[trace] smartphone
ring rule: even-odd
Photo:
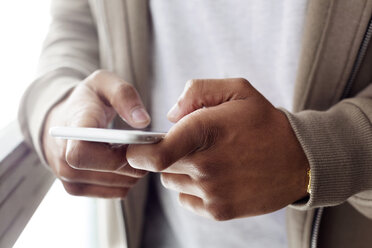
[[[151,144],[156,143],[162,140],[167,133],[156,132],[152,132],[133,130],[119,130],[115,129],[95,128],[73,127],[53,127],[49,129],[49,133],[52,137],[71,140],[79,140],[88,141],[109,143],[116,144]]]

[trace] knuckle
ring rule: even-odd
[[[195,174],[196,179],[198,183],[203,184],[207,184],[209,183],[208,172],[205,165],[203,163],[199,162],[195,162],[191,164],[192,168],[192,170]]]
[[[210,159],[208,154],[208,156],[201,155],[191,163],[192,168],[191,168],[194,173],[195,171],[195,175],[197,182],[208,184],[214,181],[213,177],[217,175],[216,168],[216,164]],[[197,150],[199,151],[202,149],[200,145]]]
[[[160,175],[162,185],[166,188],[169,188],[171,183],[170,181],[170,177],[166,174],[162,173],[161,176]]]
[[[198,187],[203,199],[204,199],[208,202],[211,202],[216,201],[221,199],[221,190],[219,184],[216,184],[211,175],[206,176],[202,175],[203,176],[199,176],[196,180]]]
[[[146,174],[147,176],[147,171],[143,170],[135,169],[134,171],[134,175],[133,177],[137,178],[141,178],[145,176]]]
[[[82,167],[82,160],[84,155],[82,142],[76,142],[71,148],[66,151],[65,161],[73,168],[77,169]]]
[[[200,85],[202,85],[204,81],[201,79],[190,79],[192,80],[188,80],[186,83],[186,87],[190,89],[193,88],[198,88],[202,86]]]
[[[186,83],[186,95],[193,94],[197,94],[201,92],[203,92],[202,89],[204,84],[204,80],[198,79],[191,79],[193,80],[188,80]]]
[[[131,170],[128,174],[132,177],[136,178],[136,179],[144,177],[147,173],[147,171],[138,169],[135,169],[131,167],[132,168]]]
[[[243,78],[238,78],[237,77],[236,82],[239,88],[247,89],[248,90],[252,88],[252,85],[251,84],[247,79]]]
[[[204,124],[200,124],[201,141],[200,150],[200,151],[209,150],[214,147],[219,139],[219,137],[221,130],[219,127],[208,124],[202,123]]]
[[[122,101],[124,99],[133,99],[137,98],[137,93],[135,89],[132,85],[123,82],[123,83],[118,84],[117,88],[115,92],[116,92],[114,96],[114,100],[118,101]]]
[[[123,186],[126,186],[131,187],[135,185],[138,181],[138,178],[130,177],[128,177],[126,181],[126,185]]]
[[[177,103],[176,103],[179,109],[180,109],[187,104],[188,100],[185,96],[181,96],[177,101]]]
[[[243,86],[244,85],[250,85],[250,83],[247,79],[243,78],[236,78],[237,83],[238,83]]]
[[[160,172],[167,168],[168,162],[168,156],[160,152],[153,156],[152,167],[155,172]]]
[[[205,180],[201,181],[200,179],[196,182],[198,186],[198,188],[200,195],[204,200],[209,201],[210,199],[209,187],[207,183],[203,182]]]
[[[196,80],[195,79],[191,79],[187,81],[185,87],[187,89],[189,89],[195,86]]]
[[[192,117],[193,119],[193,123],[192,128],[195,129],[195,132],[199,133],[204,131],[210,124],[209,120],[206,117],[205,119],[204,113],[200,112],[196,112]]]
[[[225,205],[213,203],[214,204],[207,204],[206,206],[206,210],[209,214],[212,219],[218,221],[224,221],[232,219],[232,214],[230,208]]]
[[[129,103],[129,107],[134,104],[135,104],[138,98],[138,96],[137,92],[133,86],[127,83],[123,82],[116,86],[116,89],[111,97],[110,101],[112,105],[117,106],[122,105],[124,100],[128,105]]]
[[[84,194],[84,185],[72,183],[66,182],[62,182],[65,189],[67,193],[71,194],[69,195],[79,196],[83,196]]]
[[[207,201],[211,201],[216,200],[219,198],[219,188],[215,185],[211,183],[205,183],[201,185],[201,189],[203,190],[204,197]]]
[[[59,165],[58,176],[60,179],[68,182],[73,181],[77,181],[79,178],[79,172],[71,167],[65,164],[64,164],[60,166]]]
[[[101,69],[97,69],[99,70],[96,70],[91,74],[90,75],[88,78],[89,79],[88,81],[92,80],[93,81],[98,81],[102,80],[103,77],[108,74],[108,71]]]
[[[196,135],[196,137],[200,137],[201,136],[199,135],[204,133],[204,130],[208,124],[205,117],[203,117],[203,113],[199,112],[194,112],[191,114],[186,116],[179,122],[185,129],[188,132],[192,135]]]
[[[178,201],[181,206],[186,207],[188,202],[187,201],[186,195],[182,193],[179,193],[178,196]]]

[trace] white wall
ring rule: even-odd
[[[0,130],[16,118],[20,99],[24,91],[35,75],[37,63],[43,41],[48,29],[50,22],[49,10],[50,6],[50,0],[0,0]],[[47,247],[77,247],[81,248],[88,247],[94,247],[96,243],[94,199],[70,196],[64,190],[60,182],[56,181],[24,230],[14,247],[21,248],[36,247],[40,248]]]
[[[50,5],[50,0],[0,0],[0,129],[16,118],[19,102],[22,95],[27,86],[35,75],[37,62],[40,52],[41,46],[47,31],[50,21],[49,9]]]

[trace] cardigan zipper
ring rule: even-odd
[[[347,82],[344,90],[340,100],[347,98],[350,96],[352,86],[360,69],[361,65],[366,53],[369,44],[371,39],[372,33],[372,19],[370,19],[366,33],[365,33],[360,47],[354,64],[349,78]]]
[[[372,34],[372,18],[371,18],[368,25],[367,29],[365,33],[360,47],[349,78],[346,84],[340,100],[350,97],[351,89],[353,85],[357,75],[360,69],[362,62],[364,58],[369,44],[371,40]],[[324,207],[322,207],[315,210],[313,221],[312,230],[310,240],[310,248],[317,248],[318,239],[319,231],[322,215],[323,215]]]
[[[322,206],[321,208],[315,209],[314,217],[313,221],[312,230],[310,241],[310,246],[311,248],[315,248],[317,247],[319,230],[321,220],[324,209]]]

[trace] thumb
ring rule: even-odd
[[[200,108],[215,106],[231,100],[242,100],[255,94],[259,94],[247,80],[242,78],[229,78],[227,79],[196,79],[188,81],[183,92],[176,103],[167,114],[168,119],[172,122],[178,122],[183,117]]]
[[[150,122],[150,117],[146,110],[138,93],[134,87],[128,83],[123,80],[113,73],[103,70],[99,70],[87,78],[84,82],[86,84],[97,94],[104,103],[114,108],[115,110],[120,116],[125,121],[131,126],[137,128],[143,128],[147,126]]]

